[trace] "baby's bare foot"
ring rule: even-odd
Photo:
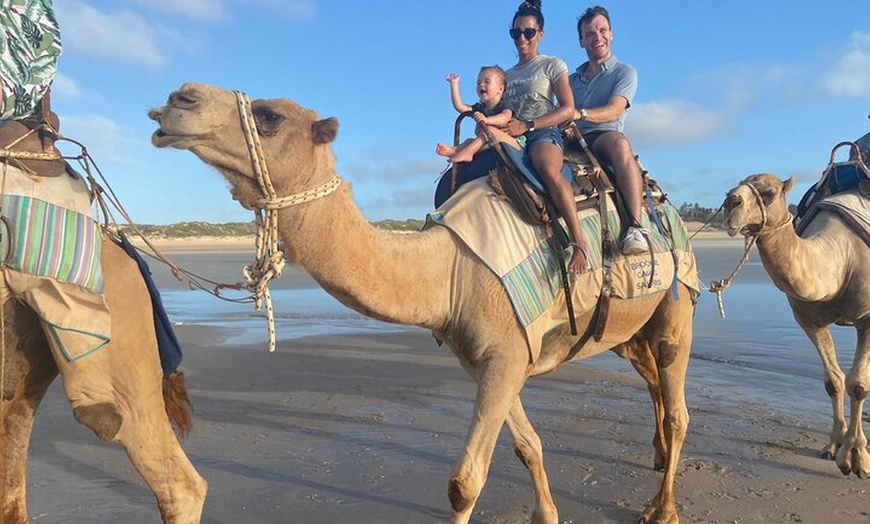
[[[450,157],[456,153],[456,148],[442,143],[437,143],[435,150],[436,154],[441,156]]]

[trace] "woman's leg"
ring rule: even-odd
[[[587,266],[586,253],[589,253],[588,245],[580,227],[575,205],[574,195],[569,183],[562,175],[563,154],[561,149],[553,143],[541,141],[532,145],[529,154],[534,167],[545,183],[555,207],[564,220],[574,243],[572,256],[569,262],[569,270],[576,274],[586,272]]]

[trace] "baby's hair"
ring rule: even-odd
[[[592,7],[587,8],[583,14],[578,18],[577,27],[578,36],[582,37],[582,25],[590,22],[595,16],[602,16],[607,20],[608,26],[612,28],[611,20],[607,9],[602,6],[597,5]]]
[[[504,70],[500,66],[496,65],[487,65],[489,66],[484,66],[480,68],[479,75],[487,71],[491,71],[495,72],[501,81],[503,85],[506,84],[506,74]]]
[[[541,30],[544,30],[544,19],[541,7],[541,0],[526,0],[520,4],[512,20],[512,26],[516,21],[516,19],[521,17],[530,16],[535,18]]]

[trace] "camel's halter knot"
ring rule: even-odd
[[[752,248],[761,232],[774,232],[788,226],[793,222],[790,214],[789,219],[778,225],[767,229],[768,214],[763,199],[758,191],[753,185],[743,182],[738,186],[744,186],[748,188],[754,196],[762,218],[761,227],[754,231],[747,229],[743,231],[744,237],[744,252],[739,262],[733,271],[727,278],[711,282],[709,291],[716,294],[718,307],[721,318],[725,319],[725,312],[722,298],[722,294],[731,284],[733,280],[746,263],[750,257]]]
[[[319,187],[286,197],[278,197],[272,184],[249,99],[245,93],[234,91],[236,97],[242,125],[252,162],[252,167],[263,196],[255,202],[254,214],[257,227],[255,260],[252,264],[243,267],[242,274],[248,288],[253,294],[256,310],[260,310],[265,301],[269,335],[269,352],[274,352],[276,348],[274,314],[268,285],[271,279],[280,277],[285,263],[284,254],[278,247],[278,210],[312,201],[329,195],[336,191],[342,180],[337,176]]]

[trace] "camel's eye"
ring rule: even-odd
[[[264,108],[260,108],[255,111],[255,115],[259,132],[263,135],[268,136],[274,135],[278,130],[278,129],[284,118],[279,114]]]

